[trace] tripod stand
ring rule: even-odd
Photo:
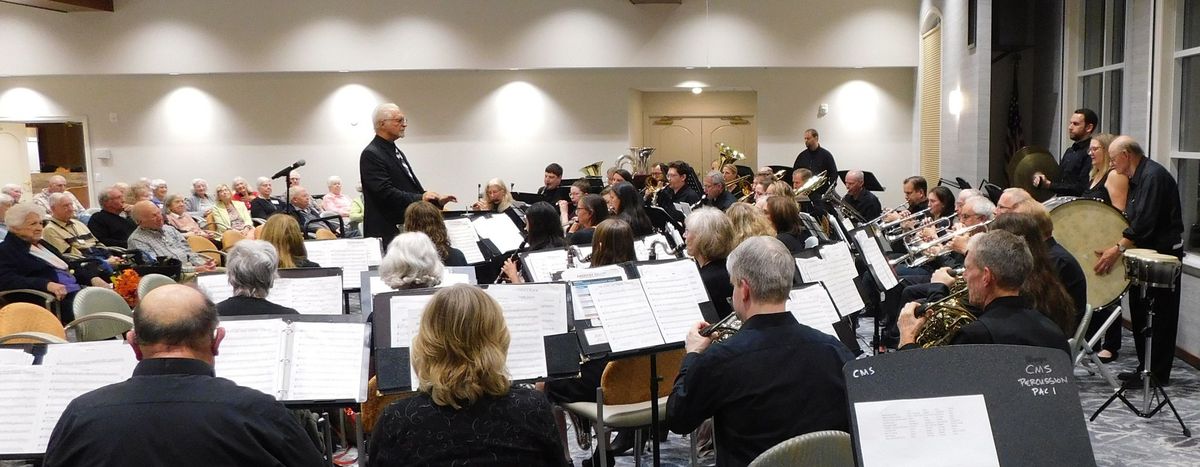
[[[1141,374],[1142,378],[1142,387],[1144,408],[1139,410],[1126,396],[1126,391],[1133,388],[1123,385],[1102,405],[1090,416],[1089,421],[1093,421],[1111,404],[1119,398],[1136,416],[1143,418],[1151,418],[1161,411],[1164,406],[1168,406],[1181,426],[1184,435],[1190,438],[1191,434],[1189,429],[1184,423],[1177,410],[1171,402],[1165,390],[1155,378],[1154,374],[1150,371],[1153,339],[1154,297],[1150,296],[1147,305],[1147,317],[1146,325],[1143,331],[1145,346],[1144,362]],[[1141,298],[1146,301],[1148,284],[1143,280],[1140,285]],[[1152,400],[1158,400],[1158,404],[1151,409]]]

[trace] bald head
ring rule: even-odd
[[[142,299],[134,313],[134,336],[132,340],[140,358],[154,358],[179,357],[205,360],[211,364],[216,352],[216,347],[222,334],[217,332],[218,318],[215,305],[196,289],[184,285],[173,284],[155,288]]]
[[[1141,146],[1131,137],[1126,135],[1122,135],[1115,138],[1109,146],[1109,155],[1117,172],[1129,177],[1133,176],[1141,162],[1145,157],[1145,153]]]
[[[1002,214],[1016,210],[1018,206],[1025,203],[1036,202],[1028,192],[1022,188],[1009,188],[1004,190],[996,205],[995,214]]]
[[[861,192],[864,185],[864,175],[862,171],[856,170],[847,171],[844,182],[850,194],[856,196]]]
[[[65,191],[67,182],[64,176],[58,175],[52,175],[48,180],[48,186],[47,188],[49,193],[56,193]]]
[[[132,210],[132,215],[136,224],[140,227],[155,230],[161,229],[163,222],[161,210],[150,201],[139,201],[134,206]]]

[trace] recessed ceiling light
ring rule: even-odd
[[[701,94],[703,90],[701,87],[693,87],[692,89],[691,87],[691,92],[694,94]]]

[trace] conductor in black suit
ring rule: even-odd
[[[403,113],[394,102],[378,105],[373,114],[373,120],[376,136],[360,154],[360,176],[363,186],[364,212],[364,237],[379,237],[385,246],[399,231],[398,225],[404,224],[404,212],[410,203],[425,200],[439,206],[458,200],[452,195],[441,195],[435,192],[425,190],[416,176],[411,163],[395,144],[396,140],[404,137],[407,121]]]

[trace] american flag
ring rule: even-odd
[[[1006,139],[1006,152],[1004,158],[1006,164],[1016,152],[1026,145],[1023,136],[1019,102],[1019,94],[1016,65],[1014,68],[1014,74],[1012,83],[1012,93],[1008,110],[1008,131]]]

